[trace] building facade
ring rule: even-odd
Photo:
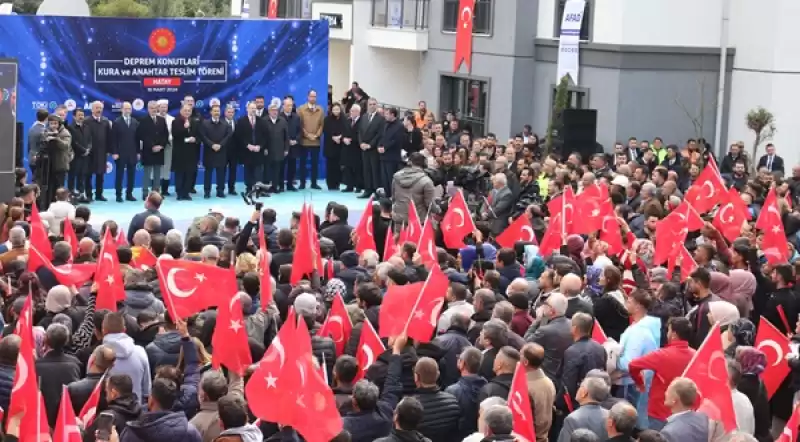
[[[703,0],[587,0],[581,34],[579,83],[569,89],[570,106],[598,110],[597,140],[608,149],[616,140],[663,138],[666,143],[683,144],[687,139],[703,137],[713,144],[718,113],[722,120],[721,152],[729,142],[740,140],[751,146],[754,137],[744,122],[749,110],[762,105],[775,115],[778,129],[773,140],[790,165],[799,161],[800,151],[787,147],[800,137],[800,128],[788,124],[800,91],[795,80],[800,72],[800,55],[795,51],[794,18],[800,18],[800,3],[787,0]],[[473,37],[472,70],[453,71],[456,26],[458,21],[458,0],[280,0],[286,11],[304,11],[303,3],[311,1],[314,16],[342,15],[341,28],[331,30],[330,70],[335,99],[341,97],[351,81],[358,81],[362,88],[381,102],[403,108],[416,108],[420,99],[440,115],[452,110],[478,133],[494,132],[501,140],[518,132],[528,123],[543,137],[551,114],[557,77],[558,36],[565,0],[475,0]],[[726,44],[725,94],[719,101],[721,47]],[[729,2],[729,14],[724,13],[724,2]]]

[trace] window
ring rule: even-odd
[[[580,41],[589,41],[591,33],[590,33],[592,21],[591,10],[591,0],[586,0],[580,32]],[[554,38],[559,38],[561,26],[567,0],[558,0],[558,7],[556,17],[556,21],[554,29]]]
[[[475,0],[473,23],[473,34],[486,35],[491,35],[493,18],[492,13],[493,0]],[[443,19],[442,30],[448,32],[455,32],[459,21],[459,0],[443,0]]]
[[[302,18],[303,8],[302,0],[279,0],[277,7],[277,18]],[[262,11],[264,11],[264,15],[267,15],[269,0],[263,0],[262,3],[263,4]]]
[[[450,111],[454,112],[458,119],[462,121],[462,126],[467,124],[471,126],[473,134],[480,136],[486,133],[488,110],[488,95],[489,91],[488,82],[458,77],[442,76],[440,87],[440,110],[443,115]]]
[[[567,108],[574,109],[589,109],[589,104],[588,89],[578,88],[569,88],[567,92],[568,102]],[[551,109],[555,107],[555,101],[557,93],[557,88],[555,85],[552,90],[551,101]]]
[[[372,16],[371,23],[373,27],[407,28],[410,29],[428,29],[428,11],[430,0],[372,0]]]

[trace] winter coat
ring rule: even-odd
[[[103,375],[103,373],[90,373],[84,378],[66,385],[69,393],[72,405],[76,415],[79,414],[83,407],[86,403]],[[101,394],[104,400],[105,393],[102,389]]]
[[[88,172],[91,174],[106,174],[107,155],[111,148],[112,137],[111,130],[111,123],[106,117],[101,117],[99,120],[88,115],[84,123],[87,127],[88,131],[88,137],[90,140],[89,165]]]
[[[229,142],[233,135],[233,130],[222,118],[215,123],[211,118],[202,122],[198,133],[203,145],[203,165],[207,168],[225,167],[227,160],[227,154]],[[215,144],[220,145],[220,149],[215,151],[212,147]]]
[[[513,377],[513,373],[509,374],[503,374],[497,375],[484,386],[481,389],[478,395],[478,403],[480,403],[487,398],[496,396],[498,397],[507,398],[510,390]]]
[[[196,427],[200,433],[203,442],[213,442],[220,434],[221,430],[220,425],[220,421],[217,402],[204,402],[200,404],[200,410],[189,422]]]
[[[479,395],[482,388],[487,385],[486,379],[478,375],[467,375],[460,378],[458,382],[446,388],[446,392],[452,394],[456,399],[459,405],[461,412],[461,416],[459,422],[459,434],[461,438],[466,437],[477,430],[477,420],[479,412]]]
[[[414,368],[419,358],[415,347],[407,346],[401,354],[401,372],[399,376],[402,387],[402,390],[399,396],[401,399],[405,396],[412,395],[416,389],[416,384],[414,380]],[[379,356],[375,362],[369,367],[366,374],[366,378],[375,384],[383,391],[387,380],[389,365],[393,355],[391,350],[387,350]]]
[[[459,424],[461,416],[461,410],[458,402],[452,394],[442,391],[437,387],[432,388],[418,388],[414,396],[422,405],[425,411],[422,420],[419,424],[418,431],[426,437],[434,441],[440,441],[444,442],[461,440],[458,438],[459,432]]]
[[[568,410],[565,403],[562,403],[565,394],[569,394],[572,404],[577,404],[576,394],[580,384],[590,370],[595,369],[606,370],[607,354],[603,346],[588,337],[584,337],[574,342],[565,352],[563,361],[557,378],[560,389],[557,402],[565,407],[559,407],[563,410]]]
[[[136,319],[140,313],[146,312],[156,317],[160,316],[166,311],[163,302],[154,296],[148,284],[139,284],[135,285],[130,285],[125,287],[126,298],[124,302],[124,313]]]
[[[141,417],[142,409],[138,398],[133,395],[124,395],[116,398],[108,403],[106,410],[114,413],[114,426],[119,434],[122,434],[129,422],[137,420]],[[83,442],[95,442],[95,435],[97,428],[97,420],[94,420],[85,431],[83,437]]]
[[[63,386],[80,379],[80,363],[78,359],[73,356],[65,354],[61,351],[51,350],[35,362],[37,376],[39,377],[39,388],[43,395],[48,422],[51,427],[55,426],[56,419],[63,390]]]
[[[248,424],[244,426],[223,430],[215,440],[217,442],[262,442],[263,438],[261,430],[256,425]]]
[[[444,353],[441,364],[443,369],[439,378],[439,383],[445,388],[457,382],[461,376],[457,366],[458,359],[462,351],[466,348],[472,346],[465,331],[453,326],[451,326],[445,333],[435,338],[432,342],[442,349]]]
[[[109,372],[110,375],[121,374],[125,374],[131,377],[133,388],[133,392],[140,401],[144,402],[144,398],[149,396],[151,385],[151,372],[147,354],[144,348],[135,345],[132,338],[126,334],[122,333],[117,333],[113,334],[108,334],[103,337],[103,344],[111,347],[115,352],[116,360]]]
[[[304,104],[296,111],[299,118],[300,128],[300,137],[298,144],[303,147],[310,148],[320,148],[320,140],[323,130],[324,113],[321,107],[317,105],[312,109],[309,104]]]
[[[433,182],[423,169],[413,166],[402,169],[394,174],[393,181],[393,186],[392,193],[394,201],[393,210],[393,219],[396,225],[401,225],[408,220],[410,210],[409,205],[414,204],[420,220],[423,220],[427,218],[429,208],[434,199],[434,186]]]
[[[0,407],[4,410],[9,410],[10,399],[14,383],[14,378],[16,370],[15,366],[0,364]]]
[[[354,229],[354,228],[345,221],[338,221],[333,223],[321,230],[320,235],[333,241],[335,246],[334,254],[334,258],[338,259],[341,254],[354,248],[353,244],[351,242],[351,235]]]
[[[324,138],[323,153],[326,158],[338,161],[343,154],[343,150],[346,146],[343,142],[344,134],[346,127],[346,115],[341,115],[337,118],[331,114],[325,117],[323,129]],[[336,143],[333,139],[334,136],[343,136],[339,143]]]
[[[343,419],[343,429],[350,433],[352,442],[372,442],[376,439],[389,435],[393,426],[394,410],[402,395],[402,387],[400,379],[403,362],[401,355],[391,355],[388,359],[385,381],[385,387],[380,397],[375,409],[348,413]]]
[[[69,170],[69,166],[73,156],[71,145],[71,135],[67,128],[62,125],[57,132],[53,140],[49,141],[45,141],[50,133],[45,131],[43,141],[50,159],[51,172],[65,172]]]
[[[196,428],[190,424],[183,413],[179,413],[167,411],[153,411],[142,414],[139,420],[128,422],[126,427],[119,436],[119,442],[202,442],[201,436]]]
[[[168,331],[168,332],[157,335],[153,342],[146,347],[147,356],[150,364],[151,373],[155,373],[156,369],[162,365],[169,365],[176,366],[178,361],[181,345],[181,335],[176,331]]]
[[[376,440],[375,442],[431,442],[431,440],[427,438],[417,431],[415,430],[408,431],[400,430],[393,428],[389,436],[384,437]]]

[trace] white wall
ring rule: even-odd
[[[339,101],[345,92],[350,86],[351,42],[331,39],[329,42],[329,77],[328,81],[333,87],[333,96],[335,101]]]

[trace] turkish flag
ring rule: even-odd
[[[476,227],[462,192],[459,190],[451,200],[448,209],[441,222],[441,227],[443,234],[443,239],[447,248],[452,249],[460,249],[466,247],[462,239],[476,230]]]
[[[192,261],[176,260],[160,260],[156,266],[160,286],[168,309],[174,319],[183,319],[211,307],[219,305],[219,299],[230,300],[230,294],[235,292],[236,282],[232,273],[227,269]],[[227,292],[220,294],[220,287]]]
[[[272,19],[273,19],[277,18],[278,2],[280,0],[269,0],[267,15],[267,18]]]
[[[777,197],[774,186],[770,190],[756,222],[755,227],[763,231],[763,235],[761,247],[767,260],[770,264],[776,264],[788,262],[789,256],[789,250]]]
[[[78,250],[78,239],[71,221],[69,219],[65,219],[63,223],[64,227],[62,233],[63,240],[69,244],[72,250],[72,255],[73,257],[77,256]]]
[[[124,301],[126,297],[117,252],[117,243],[111,238],[110,231],[106,230],[102,243],[101,250],[97,264],[95,281],[97,284],[97,303],[96,307],[98,310],[105,309],[112,311],[117,311],[116,305],[118,301]]]
[[[143,247],[136,247],[132,249],[132,253],[131,266],[141,270],[145,270],[155,268],[158,260],[156,256],[152,252],[150,249]]]
[[[62,389],[62,395],[57,417],[53,433],[53,442],[82,442],[82,437],[75,414],[69,392],[65,384]]]
[[[462,62],[466,65],[467,72],[471,72],[472,60],[472,49],[474,9],[475,0],[460,0],[459,5],[459,16],[456,31],[456,40],[454,56],[454,63],[453,72],[458,72]]]
[[[494,240],[503,248],[514,248],[515,243],[518,241],[523,241],[537,243],[535,235],[530,222],[530,219],[525,212],[516,219],[499,235]]]
[[[441,270],[438,264],[433,266],[418,296],[406,323],[406,333],[408,337],[412,338],[421,343],[429,342],[433,337],[449,285],[449,279]]]
[[[423,264],[427,267],[433,266],[434,264],[438,263],[438,250],[436,246],[433,228],[429,218],[429,220],[425,224],[418,242],[418,252],[421,256]]]
[[[419,238],[422,234],[423,225],[418,213],[415,205],[413,202],[409,202],[409,214],[408,223],[406,226],[406,231],[407,229],[405,240],[399,243],[401,244],[406,241],[417,242]],[[401,235],[402,238],[402,232]]]
[[[604,331],[598,321],[595,319],[591,337],[593,340],[602,345],[604,345],[608,339]]]
[[[517,363],[507,401],[513,417],[513,431],[517,437],[516,440],[520,442],[535,442],[536,438],[532,411],[531,400],[528,391],[527,379],[525,367],[522,363]]]
[[[771,398],[791,371],[785,356],[791,352],[790,345],[790,339],[779,331],[775,326],[762,316],[759,325],[755,342],[756,348],[767,355],[767,366],[761,377],[764,383],[769,398]],[[774,359],[771,357],[770,353],[775,353]]]
[[[358,363],[359,369],[354,380],[354,382],[364,378],[368,369],[377,359],[377,357],[385,351],[385,347],[369,320],[364,320],[357,351],[355,356]]]
[[[770,189],[762,207],[755,225],[756,228],[766,232],[775,224],[782,224],[782,216],[778,202],[778,198],[774,188],[775,187],[770,188]]]
[[[561,222],[562,215],[560,213],[555,216],[550,218],[545,233],[539,246],[539,254],[543,257],[547,257],[555,251],[559,250],[563,242],[562,237],[564,236],[563,231],[564,223]]]
[[[703,169],[685,195],[684,200],[690,204],[696,211],[702,214],[711,211],[718,202],[723,199],[726,192],[724,182],[715,166],[710,166]]]
[[[287,416],[286,407],[274,405],[282,403],[284,389],[287,380],[281,375],[284,367],[290,359],[287,354],[287,348],[291,350],[290,346],[293,342],[297,322],[293,310],[290,310],[288,317],[271,343],[245,387],[245,395],[249,406],[255,416],[265,421],[272,422],[285,422]]]
[[[726,239],[732,242],[736,239],[741,236],[742,225],[751,219],[751,215],[746,204],[742,199],[738,191],[732,186],[723,197],[723,202],[717,211],[713,220],[714,227],[718,229]]]
[[[668,260],[668,258],[678,252],[680,247],[685,241],[688,232],[699,230],[705,225],[703,220],[692,206],[684,202],[671,213],[658,223],[656,231],[655,251],[653,261],[654,265],[659,265]]]
[[[304,205],[300,218],[292,264],[292,270],[290,280],[291,285],[295,285],[307,275],[311,274],[317,269],[322,269],[321,262],[321,257],[319,251],[319,245],[315,226],[313,213],[310,205]]]
[[[381,337],[390,337],[398,335],[403,332],[406,327],[406,323],[425,284],[425,282],[418,282],[418,283],[403,285],[391,285],[384,296],[379,313],[379,329]]]
[[[234,285],[231,292],[230,301],[221,304],[218,308],[218,315],[212,339],[213,356],[212,364],[215,369],[224,364],[231,371],[243,376],[245,371],[252,363],[248,337],[244,322],[242,306]]]
[[[681,244],[678,248],[677,252],[668,258],[668,265],[667,274],[672,275],[675,267],[680,267],[680,278],[681,282],[685,282],[698,267],[698,265],[691,254],[686,248],[684,244]]]
[[[383,253],[383,261],[386,261],[397,252],[398,246],[394,241],[393,226],[390,226],[386,233],[384,246]]]
[[[794,410],[781,435],[774,442],[797,442],[797,432],[800,425],[800,406],[796,406]]]
[[[40,391],[36,390],[31,396],[36,398],[32,407],[23,415],[15,418],[19,420],[19,435],[18,440],[21,442],[48,442],[52,441],[48,424],[46,410],[43,397]],[[13,427],[9,422],[8,427]]]
[[[588,234],[603,229],[604,222],[606,217],[615,217],[614,210],[609,197],[607,185],[601,184],[592,184],[584,189],[579,196],[581,198],[576,198],[578,218],[582,221],[575,226],[575,233]]]
[[[120,227],[118,227],[118,233],[115,240],[118,246],[125,246],[129,245],[124,230]]]
[[[29,254],[27,267],[28,271],[35,272],[39,267],[43,266],[52,272],[60,284],[67,286],[71,286],[80,287],[87,282],[91,280],[95,272],[96,268],[96,264],[67,264],[59,266],[53,266],[51,261],[45,258],[42,254],[35,246],[31,245],[29,249]]]
[[[598,210],[603,214],[599,231],[599,239],[608,244],[608,255],[616,255],[622,252],[624,247],[620,223],[612,208],[609,208],[611,202],[607,202]],[[629,240],[628,247],[631,247],[633,240]],[[582,215],[580,219],[586,219]]]
[[[42,221],[36,204],[32,204],[31,208],[30,225],[30,234],[29,241],[30,245],[34,247],[41,252],[41,254],[49,260],[53,260],[53,250],[46,230]]]
[[[561,228],[566,234],[580,233],[576,230],[582,230],[574,221],[576,217],[576,207],[578,207],[578,202],[571,187],[567,186],[562,194],[556,197],[547,203],[548,210],[550,214],[551,219],[560,215],[559,219],[562,225]]]
[[[318,332],[319,336],[329,336],[335,343],[337,356],[344,354],[345,346],[349,339],[352,332],[352,324],[343,300],[340,294],[336,293],[333,299],[331,308],[324,323]]]
[[[95,419],[100,400],[101,392],[104,387],[104,383],[105,373],[94,387],[91,394],[79,413],[78,418],[83,424],[82,427],[85,428],[89,427]]]
[[[17,363],[7,416],[9,420],[14,420],[19,422],[21,433],[38,434],[35,430],[36,421],[35,416],[38,412],[45,416],[44,408],[38,409],[40,397],[37,380],[34,351],[35,343],[33,335],[32,312],[32,295],[29,294],[21,310],[15,333],[20,336],[20,342]]]
[[[736,429],[736,422],[731,393],[728,383],[728,375],[727,364],[723,350],[719,323],[715,323],[703,342],[686,368],[682,376],[690,379],[695,382],[700,394],[700,404],[698,411],[705,413],[708,417],[723,424],[727,433]]]
[[[360,254],[367,250],[373,250],[377,251],[374,235],[373,220],[373,199],[371,196],[355,230],[357,240],[355,244],[355,251]]]
[[[268,250],[262,222],[262,228],[258,235],[259,235],[259,256],[258,271],[260,282],[260,303],[262,311],[266,311],[273,299],[272,286],[272,281],[270,271],[270,264],[271,256]],[[329,262],[328,266],[330,269],[331,265]]]

